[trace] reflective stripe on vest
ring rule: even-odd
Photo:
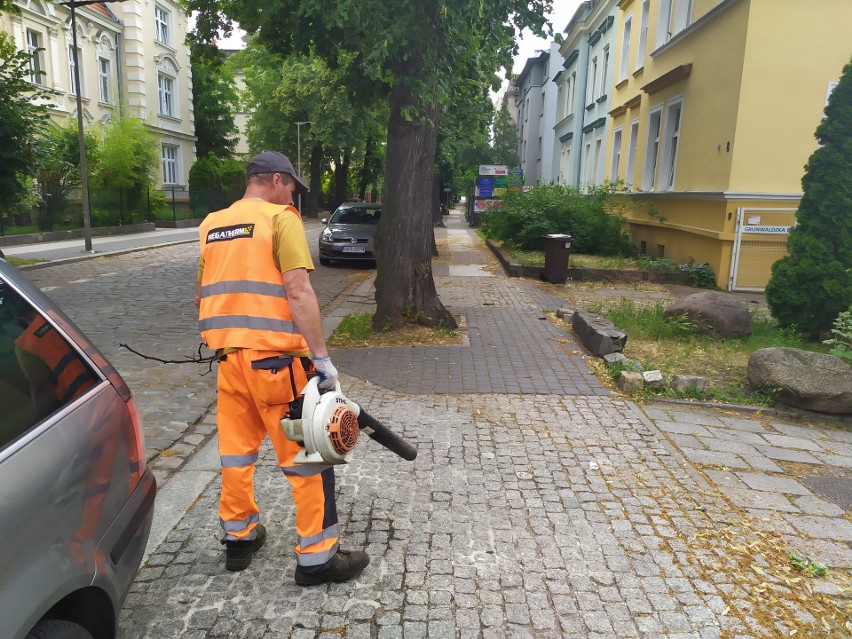
[[[289,214],[287,208],[257,200],[240,200],[227,209],[209,214],[199,228],[203,264],[200,294],[199,328],[203,338],[210,349],[229,348],[248,348],[286,352],[307,352],[307,345],[294,323],[281,272],[276,268],[273,256],[274,217],[280,213],[297,215],[294,208]]]

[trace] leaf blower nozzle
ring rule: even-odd
[[[315,464],[340,464],[348,461],[362,431],[372,439],[408,461],[413,461],[417,455],[415,447],[401,438],[383,424],[368,414],[356,403],[344,396],[338,383],[335,390],[320,394],[318,387],[319,377],[314,377],[308,382],[301,397],[292,403],[290,415],[280,422],[286,437],[305,446],[294,459],[294,463]]]

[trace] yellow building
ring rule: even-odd
[[[614,74],[606,162],[610,177],[620,177],[633,187],[629,217],[631,237],[651,256],[665,257],[680,263],[708,262],[716,274],[718,286],[731,290],[761,290],[769,278],[771,263],[786,254],[786,237],[800,199],[803,168],[817,144],[813,134],[821,119],[828,94],[852,55],[852,0],[621,0],[619,5]]]

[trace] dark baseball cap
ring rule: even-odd
[[[310,190],[305,183],[300,179],[295,170],[291,161],[284,155],[278,152],[272,151],[264,151],[251,159],[246,171],[246,176],[249,177],[253,175],[265,173],[280,173],[290,175],[297,183],[296,192],[305,193]]]

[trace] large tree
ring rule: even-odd
[[[790,231],[787,244],[789,255],[774,263],[765,294],[772,313],[782,326],[791,326],[812,335],[829,330],[838,314],[852,307],[852,133],[852,61],[844,69],[841,79],[830,95],[824,116],[815,133],[820,146],[810,157],[802,180],[803,196],[796,214],[796,224]]]
[[[220,158],[230,157],[234,152],[238,130],[234,119],[238,101],[235,80],[232,68],[224,63],[225,55],[214,44],[196,41],[188,37],[191,55],[193,107],[197,157],[206,157],[209,152]]]
[[[496,162],[511,167],[517,167],[520,163],[518,152],[518,133],[517,126],[508,110],[508,96],[504,94],[500,108],[495,115],[493,126],[494,135],[493,144]]]
[[[373,319],[374,328],[393,328],[402,324],[409,313],[425,324],[455,325],[455,320],[439,300],[432,275],[432,218],[437,134],[441,104],[452,102],[457,83],[471,81],[491,84],[499,67],[508,67],[515,49],[515,29],[529,27],[540,32],[545,24],[544,14],[551,8],[551,0],[410,0],[229,0],[220,2],[190,0],[191,7],[203,14],[197,23],[197,29],[210,28],[210,37],[221,24],[220,17],[233,18],[274,50],[312,50],[335,66],[343,52],[355,58],[347,65],[351,72],[360,72],[384,90],[389,108],[384,203],[377,239],[376,313]]]
[[[4,213],[22,197],[28,187],[26,178],[34,175],[36,166],[35,139],[47,123],[47,110],[44,99],[46,94],[30,82],[30,53],[18,51],[12,39],[4,33],[0,33],[0,214]],[[0,8],[11,8],[9,4],[0,3]]]

